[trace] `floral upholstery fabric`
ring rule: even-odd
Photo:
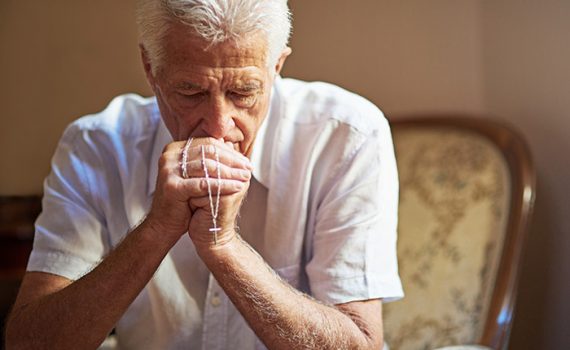
[[[399,228],[398,249],[399,268],[406,296],[402,300],[386,304],[384,308],[384,320],[385,336],[391,350],[406,350],[431,349],[444,346],[476,343],[481,334],[494,284],[502,247],[509,207],[510,185],[508,168],[500,151],[482,135],[460,129],[441,127],[411,127],[402,128],[394,127],[393,133],[400,180]]]

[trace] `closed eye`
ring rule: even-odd
[[[232,91],[234,92],[229,92],[229,94],[230,98],[236,102],[239,106],[244,107],[250,107],[254,105],[257,100],[258,93],[246,93],[238,92]]]
[[[207,92],[205,91],[200,91],[196,92],[179,92],[179,94],[186,98],[191,99],[197,99],[202,98],[207,96]]]

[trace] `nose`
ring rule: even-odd
[[[207,112],[203,117],[202,130],[209,136],[218,139],[224,139],[235,126],[235,122],[233,118],[233,109],[222,99],[217,99],[211,102]]]

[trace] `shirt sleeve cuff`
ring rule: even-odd
[[[74,281],[78,279],[90,271],[95,265],[77,257],[70,256],[62,252],[39,252],[34,250],[30,256],[27,267],[27,271],[45,272],[61,276]]]
[[[382,298],[384,303],[398,300],[404,297],[403,290],[400,281],[388,280],[377,277],[357,276],[358,277],[332,279],[311,284],[311,292],[314,297],[326,303],[337,304],[355,301]]]

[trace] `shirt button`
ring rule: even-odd
[[[221,304],[221,300],[220,297],[216,296],[214,296],[212,297],[210,302],[212,306],[217,307]]]

